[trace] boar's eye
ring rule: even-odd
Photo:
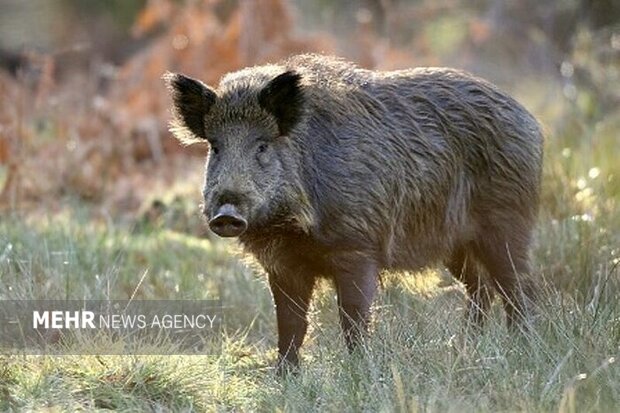
[[[211,145],[210,148],[210,150],[213,155],[217,155],[219,153],[219,149],[213,145]]]

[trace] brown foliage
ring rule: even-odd
[[[161,140],[161,128],[168,117],[168,103],[161,79],[162,74],[168,70],[182,72],[199,77],[206,82],[214,83],[225,73],[248,65],[280,58],[295,52],[323,49],[327,46],[316,39],[300,39],[292,32],[291,15],[282,0],[268,0],[259,2],[242,2],[226,20],[220,20],[216,12],[217,1],[195,2],[175,12],[166,33],[123,67],[111,95],[111,101],[121,103],[114,105],[114,125],[118,130],[131,131],[134,144],[143,148],[136,151],[143,156],[147,156],[145,149],[149,147],[152,157],[158,158],[177,147],[172,140]],[[157,0],[149,3],[138,19],[134,32],[143,32],[155,24],[155,20],[164,18],[166,11],[176,7],[165,0]]]
[[[27,137],[27,132],[24,130],[22,122],[23,116],[21,87],[13,82],[10,76],[0,72],[0,203],[14,205],[18,196],[18,184],[19,180],[18,173],[18,161],[21,156],[23,144]]]
[[[84,79],[73,79],[57,85],[54,81],[54,60],[50,57],[30,60],[37,73],[33,80],[24,76],[17,83],[13,78],[0,74],[0,180],[1,202],[15,204],[17,198],[35,200],[47,196],[52,199],[63,193],[72,193],[94,201],[111,200],[123,207],[139,206],[139,189],[147,187],[143,180],[155,169],[164,168],[172,162],[164,162],[170,154],[179,152],[179,146],[167,131],[168,99],[161,77],[166,71],[181,71],[214,84],[226,72],[245,66],[281,58],[296,52],[315,51],[329,51],[332,47],[326,39],[302,37],[295,33],[292,14],[283,0],[267,0],[259,2],[242,2],[225,17],[220,9],[226,1],[210,0],[191,2],[185,5],[169,0],[150,0],[137,18],[132,33],[137,36],[146,35],[159,27],[164,28],[159,36],[116,71],[109,88],[102,90],[91,78],[93,73],[84,73]],[[18,102],[28,109],[20,112]],[[27,137],[36,135],[36,144]]]

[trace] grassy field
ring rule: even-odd
[[[347,355],[339,331],[333,290],[326,284],[315,299],[310,330],[303,351],[303,371],[299,376],[277,379],[274,375],[276,332],[272,301],[264,278],[253,274],[239,259],[234,244],[202,236],[196,215],[201,171],[197,161],[195,174],[161,198],[167,210],[156,219],[108,217],[93,207],[72,199],[52,214],[16,212],[0,217],[0,299],[17,298],[128,299],[134,292],[137,299],[221,298],[226,310],[222,352],[213,356],[0,356],[0,411],[65,411],[111,409],[122,411],[442,411],[617,411],[620,407],[620,167],[618,160],[620,116],[592,117],[579,106],[544,105],[546,97],[532,98],[530,106],[548,130],[543,203],[532,257],[541,295],[532,332],[512,336],[506,329],[499,303],[494,305],[490,321],[480,334],[468,330],[464,321],[465,300],[462,288],[440,269],[417,274],[389,274],[376,303],[372,336],[358,354]]]

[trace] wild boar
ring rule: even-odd
[[[307,312],[317,277],[327,277],[335,283],[343,332],[349,349],[353,349],[367,330],[371,305],[377,289],[380,271],[414,271],[443,264],[463,283],[469,295],[471,318],[480,322],[489,306],[492,290],[502,297],[510,325],[522,319],[528,297],[529,250],[539,202],[543,141],[538,122],[521,104],[488,82],[463,71],[445,68],[423,68],[386,72],[366,70],[340,59],[319,55],[297,55],[276,64],[247,68],[224,76],[216,89],[178,73],[164,75],[172,96],[174,117],[171,130],[184,143],[207,140],[210,145],[204,188],[204,212],[211,230],[222,237],[238,237],[245,250],[254,256],[267,273],[276,308],[278,331],[279,367],[299,365],[298,352],[307,330]]]

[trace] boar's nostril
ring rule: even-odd
[[[225,204],[219,208],[216,214],[209,222],[210,229],[218,235],[222,237],[236,237],[242,234],[247,228],[247,221],[241,216],[233,205],[229,204]]]

